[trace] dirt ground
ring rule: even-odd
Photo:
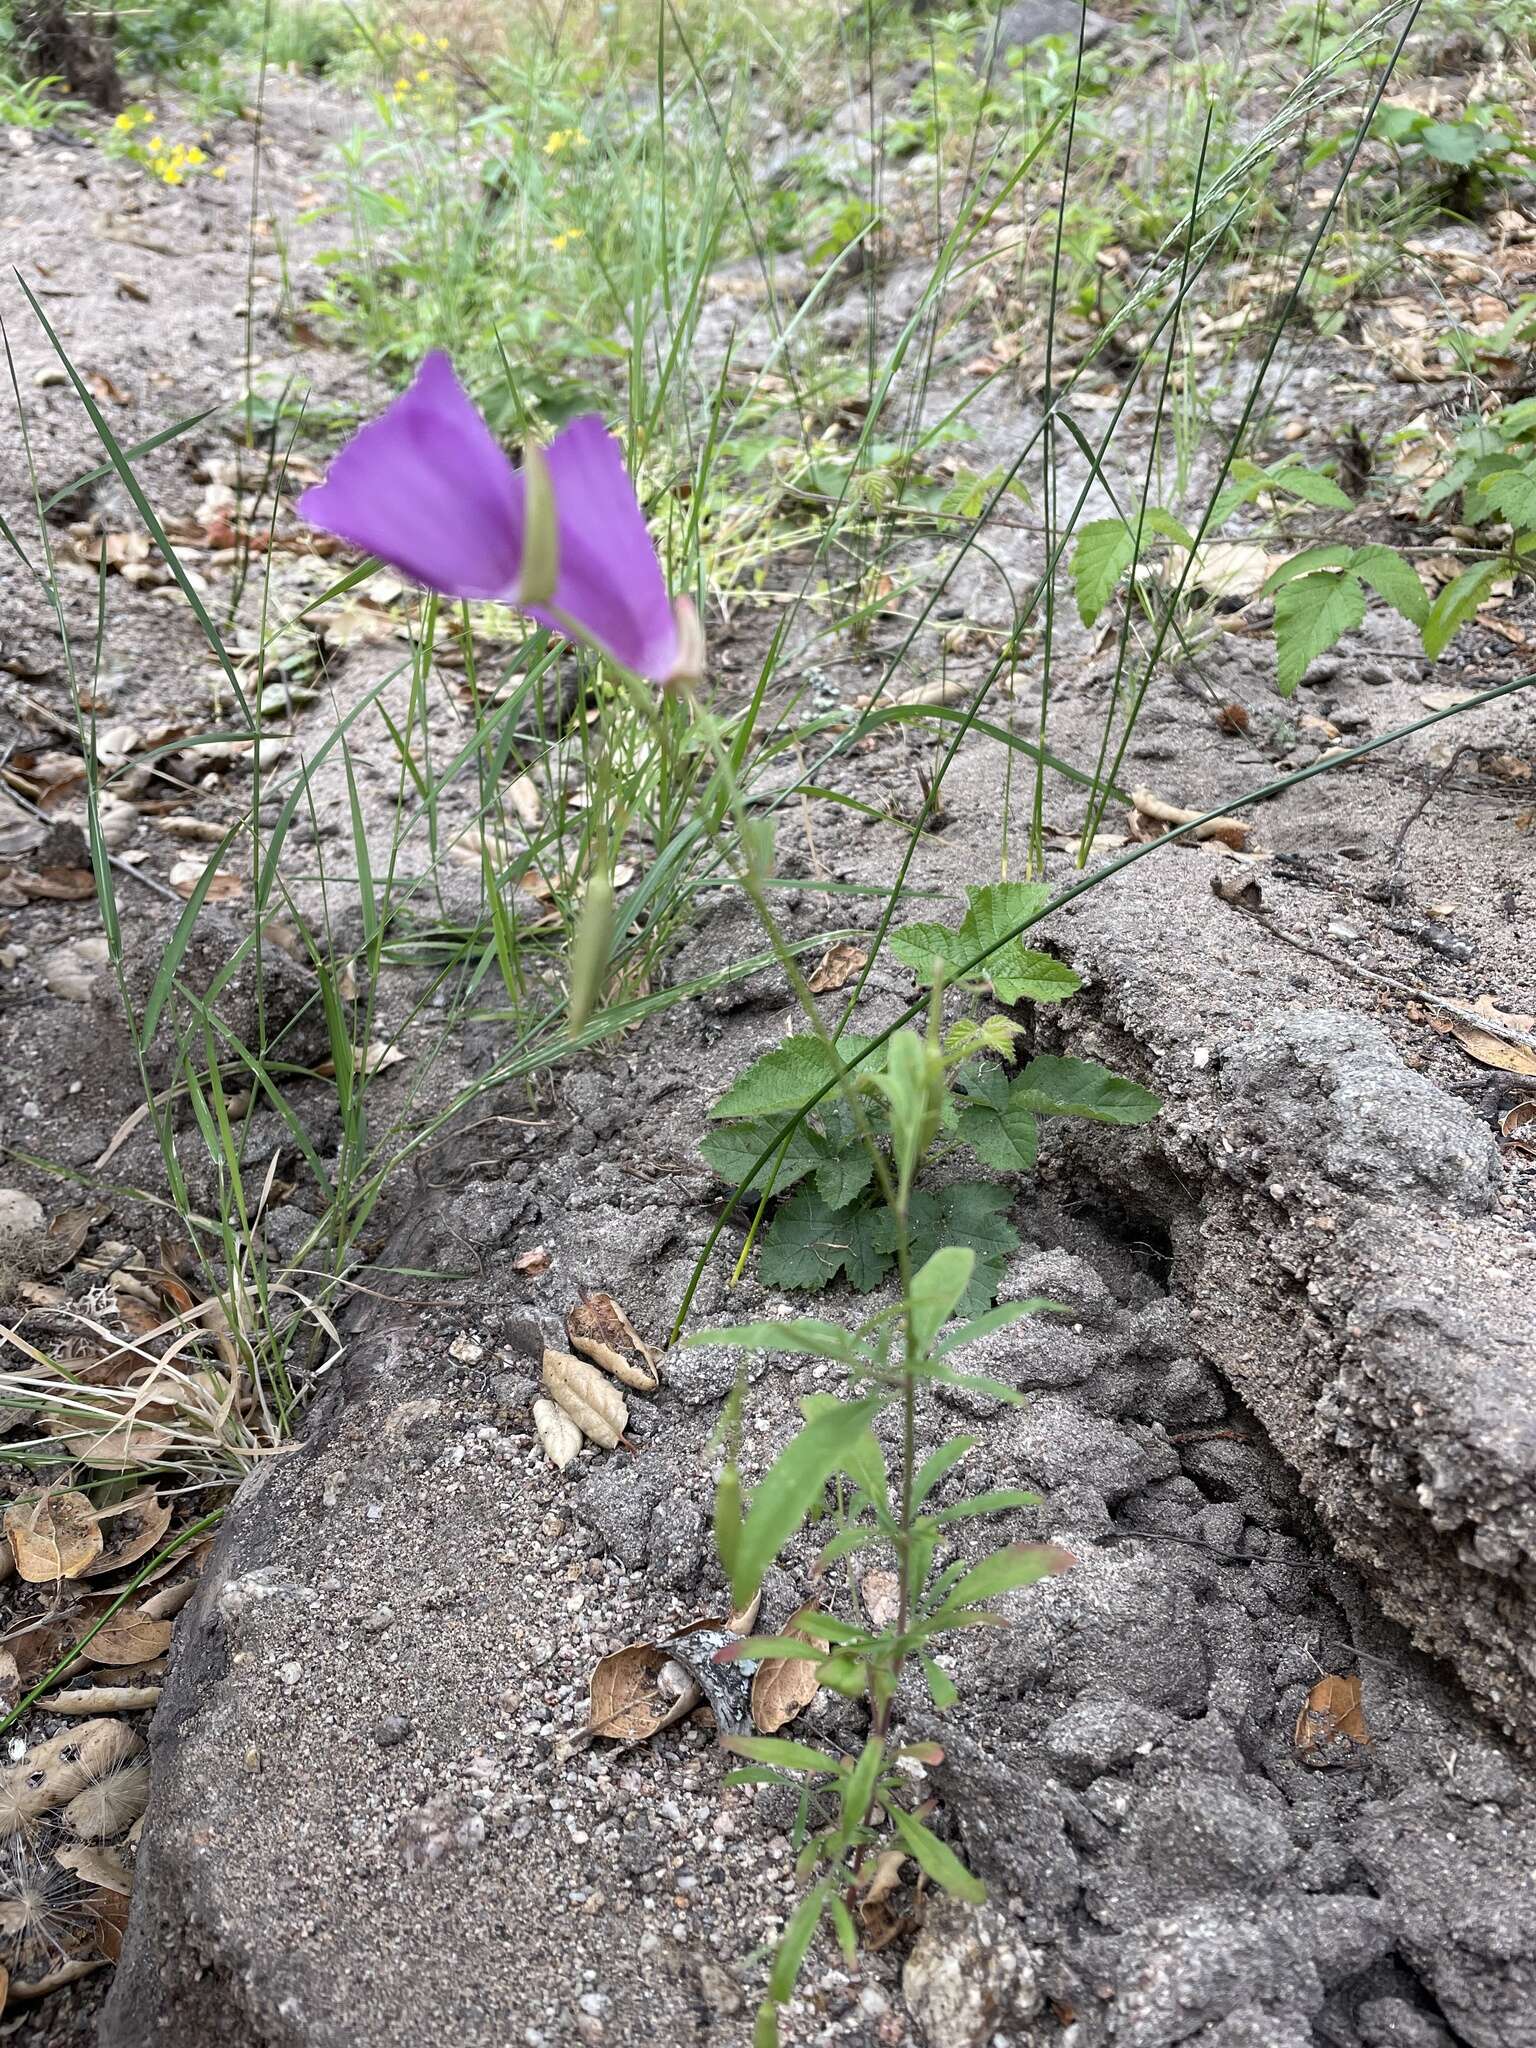
[[[960,1638],[956,1711],[901,1701],[903,1729],[942,1740],[939,1822],[990,1887],[982,1909],[899,1898],[904,1934],[854,1971],[818,1947],[785,2022],[791,2041],[1005,2048],[1529,2048],[1536,2039],[1536,1528],[1531,1159],[1501,1131],[1531,1082],[1477,1061],[1450,1028],[1479,999],[1530,1008],[1533,706],[1517,696],[1253,810],[1248,850],[1167,847],[1053,919],[1048,941],[1086,976],[1083,994],[1038,1025],[1038,1045],[1101,1056],[1159,1088],[1166,1113],[1138,1136],[1052,1140],[1036,1183],[1018,1186],[1004,1299],[1046,1295],[1071,1309],[990,1339],[986,1370],[1029,1391],[1018,1411],[955,1395],[980,1437],[964,1486],[1033,1485],[1045,1498],[1006,1533],[1063,1543],[1075,1570],[1007,1602],[1010,1628]],[[637,1749],[570,1745],[596,1656],[724,1606],[707,1530],[720,1406],[741,1361],[719,1349],[673,1353],[656,1396],[631,1402],[633,1448],[552,1471],[531,1433],[538,1351],[584,1286],[608,1288],[647,1338],[662,1339],[723,1198],[697,1150],[704,1108],[746,1061],[794,1027],[789,990],[765,973],[679,1008],[436,1146],[380,1215],[380,1266],[450,1275],[359,1295],[298,1447],[241,1489],[177,1636],[151,1738],[155,1783],[120,1967],[24,2012],[15,2039],[83,2043],[109,2048],[748,2041],[768,1944],[795,1900],[791,1811],[776,1788],[727,1790],[711,1733],[691,1723]],[[304,232],[291,226],[341,113],[314,89],[280,84],[268,109],[261,205],[289,224],[284,261],[250,258],[238,186],[163,194],[73,145],[0,142],[9,248],[126,439],[244,389],[247,347],[329,392],[364,388],[357,365],[294,339],[278,300],[304,291]],[[1535,620],[1517,601],[1430,672],[1407,629],[1373,614],[1277,710],[1267,638],[1225,633],[1148,704],[1123,779],[1197,806],[1422,715],[1427,697],[1519,676]],[[4,1142],[86,1172],[139,1100],[103,977],[63,972],[94,906],[34,899],[2,911]],[[214,669],[183,603],[114,573],[102,721],[206,733]],[[232,822],[247,802],[249,761],[179,750],[138,788],[117,849],[144,956],[178,913],[169,815]],[[73,726],[58,642],[14,564],[0,578],[0,744],[10,758],[68,746]],[[1348,418],[1383,424],[1404,410],[1392,365],[1344,337],[1301,349],[1275,402],[1325,449]],[[948,895],[994,868],[1004,786],[995,751],[966,744],[911,879]],[[15,291],[5,311],[42,496],[94,468],[97,442]],[[888,883],[906,841],[902,829],[820,803],[784,821],[778,858],[789,876]],[[1052,745],[1092,759],[1112,656],[1077,629],[1058,657]],[[944,596],[973,649],[919,639],[908,681],[979,676],[1003,590],[980,562]],[[905,727],[834,767],[840,789],[911,814],[934,746]],[[277,785],[396,652],[364,645],[339,658],[273,750]],[[195,516],[236,447],[213,423],[141,465],[161,513]],[[754,1366],[747,1476],[768,1464],[826,1367]],[[79,865],[71,804],[0,816],[5,859]],[[1359,1677],[1366,1740],[1297,1744],[1309,1691],[1327,1675]],[[703,913],[674,963],[679,979],[761,948],[750,922],[723,901]],[[695,1327],[788,1309],[749,1275],[728,1288],[733,1226],[695,1301]],[[1026,391],[974,411],[978,457],[1003,460],[1034,417]],[[50,530],[128,531],[129,507],[111,483],[58,508]],[[764,1618],[783,1621],[806,1596],[815,1545],[803,1538],[769,1578]],[[875,969],[856,1023],[881,1028],[911,999],[911,977],[892,960]],[[296,1058],[319,1057],[302,969],[275,969]],[[823,1695],[798,1727],[836,1745],[860,1742],[861,1710]],[[159,1154],[142,1128],[112,1158],[114,1186],[154,1185]],[[848,916],[811,889],[783,901],[790,935],[808,938]],[[1069,883],[1076,798],[1051,794],[1051,881]],[[93,639],[96,568],[67,569],[77,658]],[[495,1049],[479,1035],[423,1086],[428,1106]],[[317,1150],[335,1144],[333,1089],[298,1091]],[[211,912],[203,943],[215,963],[244,929],[238,897]],[[988,537],[1017,588],[1039,559],[1027,532]],[[885,279],[881,319],[897,323],[911,281]],[[1026,663],[1012,712],[1025,731],[1038,710]],[[311,590],[297,554],[277,572],[285,599]],[[112,1192],[120,1236],[145,1227],[132,1196]],[[28,494],[7,442],[6,515]],[[367,801],[377,816],[391,775],[381,747]],[[718,290],[721,336],[753,312]],[[320,883],[300,860],[290,886],[309,907]],[[923,1425],[937,1443],[957,1419],[937,1404]],[[821,1595],[855,1607],[853,1577]],[[869,1309],[833,1291],[822,1313]]]

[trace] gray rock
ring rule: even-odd
[[[901,1990],[927,2048],[984,2048],[1000,2024],[1016,2025],[1039,2010],[1043,2002],[1031,1960],[1009,1920],[990,1906],[973,1907],[942,1897],[932,1908],[903,1971]]]
[[[1048,1727],[1043,1740],[1044,1751],[1073,1784],[1084,1785],[1132,1758],[1140,1751],[1153,1745],[1169,1728],[1168,1716],[1137,1702],[1121,1698],[1083,1697]]]
[[[1007,52],[1026,47],[1047,37],[1059,37],[1076,48],[1080,40],[1085,50],[1095,48],[1119,25],[1071,0],[1015,0],[1002,10],[994,27],[984,29],[977,42],[973,56],[978,70],[1002,71]]]
[[[1470,1213],[1489,1209],[1501,1172],[1492,1134],[1468,1109],[1402,1063],[1381,1025],[1339,1010],[1311,1010],[1287,1016],[1222,1048],[1221,1092],[1233,1115],[1233,1133],[1247,1149],[1238,1155],[1238,1167],[1284,1190],[1297,1174],[1319,1173],[1329,1184],[1362,1195],[1387,1198],[1439,1197]]]
[[[1086,1480],[1112,1504],[1160,1478],[1169,1477],[1180,1469],[1177,1450],[1149,1432],[1126,1429],[1085,1411],[1065,1395],[1041,1393],[998,1425],[994,1435],[1022,1474],[1049,1488],[1075,1480]]]

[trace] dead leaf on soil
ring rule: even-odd
[[[1270,553],[1255,542],[1210,542],[1196,550],[1190,566],[1189,580],[1212,597],[1254,598],[1284,558]]]
[[[541,1397],[533,1403],[533,1418],[539,1442],[550,1462],[560,1471],[565,1470],[580,1453],[584,1441],[581,1428],[555,1401]]]
[[[882,1629],[894,1623],[898,1615],[900,1603],[900,1579],[898,1573],[882,1570],[865,1571],[859,1582],[860,1598],[872,1627]]]
[[[114,1965],[120,1960],[129,1921],[129,1906],[127,1896],[110,1887],[99,1887],[85,1891],[80,1902],[93,1918],[95,1942],[102,1955]]]
[[[44,1494],[6,1509],[3,1528],[12,1550],[18,1575],[29,1583],[46,1584],[79,1577],[103,1550],[103,1536],[91,1503],[83,1493],[68,1491]]]
[[[1204,815],[1201,811],[1172,804],[1144,787],[1132,791],[1131,823],[1133,835],[1144,839],[1156,837],[1168,829],[1193,824]],[[1232,850],[1240,852],[1246,849],[1248,842],[1248,826],[1235,818],[1216,818],[1202,823],[1187,837],[1196,840],[1217,840]]]
[[[137,1560],[153,1548],[165,1534],[172,1517],[172,1507],[160,1501],[152,1489],[145,1489],[102,1512],[97,1525],[104,1540],[100,1556],[84,1568],[83,1576],[89,1578],[101,1576]]]
[[[548,1270],[553,1262],[552,1255],[547,1248],[540,1246],[519,1254],[514,1259],[512,1263],[513,1270],[522,1276],[536,1276]]]
[[[657,1355],[634,1330],[621,1306],[607,1292],[584,1291],[582,1299],[566,1316],[566,1330],[573,1347],[628,1385],[646,1392],[653,1391],[659,1382]]]
[[[587,1734],[628,1743],[643,1742],[689,1714],[703,1700],[702,1688],[655,1642],[637,1642],[601,1658],[591,1674]]]
[[[1536,1051],[1492,1030],[1484,1031],[1463,1020],[1453,1018],[1447,1020],[1450,1033],[1470,1056],[1482,1064],[1502,1071],[1524,1076],[1536,1076]],[[1508,1033],[1529,1035],[1536,1030],[1536,1016],[1500,1012],[1491,996],[1483,995],[1471,1007]]]
[[[53,1713],[71,1717],[153,1710],[160,1700],[163,1687],[157,1685],[108,1685],[72,1687],[42,1698],[37,1703],[39,1707]]]
[[[1500,1121],[1500,1131],[1512,1151],[1522,1157],[1536,1159],[1536,1100],[1527,1100],[1516,1105],[1506,1112]]]
[[[542,1376],[546,1392],[590,1439],[611,1450],[617,1448],[628,1423],[628,1408],[621,1393],[597,1367],[581,1358],[551,1349],[543,1353]]]
[[[123,1609],[81,1646],[81,1655],[88,1661],[100,1666],[139,1667],[161,1656],[169,1648],[173,1625],[168,1621],[147,1619],[140,1611]]]
[[[1371,1743],[1361,1707],[1361,1681],[1357,1675],[1343,1676],[1327,1674],[1310,1689],[1295,1728],[1295,1747],[1301,1762],[1316,1767],[1330,1767],[1353,1762],[1359,1749]]]
[[[189,899],[201,880],[206,868],[206,862],[196,859],[185,859],[174,863],[167,878],[171,887],[184,899]],[[215,902],[234,900],[244,893],[244,884],[240,875],[221,870],[214,875],[207,889],[204,901]]]
[[[41,977],[49,991],[63,1000],[83,1002],[90,998],[102,967],[106,965],[109,955],[107,938],[98,934],[83,937],[56,948],[44,957],[40,964]]]
[[[809,1658],[764,1658],[753,1678],[750,1699],[751,1719],[760,1733],[773,1734],[788,1724],[814,1700],[820,1688],[818,1663]],[[795,1625],[803,1616],[817,1612],[814,1606],[802,1610],[784,1627],[783,1634],[788,1637],[803,1637],[803,1632]]]
[[[814,994],[839,991],[856,976],[867,963],[869,957],[866,950],[847,942],[840,942],[830,946],[823,955],[808,980],[807,987]]]
[[[61,1843],[54,1851],[55,1861],[64,1869],[78,1876],[86,1883],[125,1898],[131,1894],[133,1876],[113,1851],[81,1842]]]

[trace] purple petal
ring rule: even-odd
[[[429,588],[457,598],[511,600],[515,594],[522,548],[521,481],[457,380],[447,356],[436,351],[425,358],[411,387],[375,421],[361,429],[334,460],[323,484],[303,492],[297,507],[300,517],[376,555]]]
[[[558,535],[558,568],[555,588],[547,606],[528,606],[531,615],[557,630],[577,633],[639,675],[660,683],[674,674],[680,653],[678,628],[659,563],[619,447],[596,415],[576,419],[553,440],[545,452],[553,489]]]

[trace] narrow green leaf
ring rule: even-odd
[[[952,1246],[940,1248],[912,1275],[907,1305],[913,1355],[926,1357],[941,1330],[971,1286],[976,1260],[973,1248]]]
[[[735,1603],[741,1608],[758,1589],[766,1570],[818,1500],[829,1476],[842,1465],[882,1405],[881,1397],[869,1397],[856,1401],[836,1404],[809,1422],[786,1447],[751,1493],[731,1581]]]
[[[942,1712],[955,1704],[959,1697],[958,1689],[950,1675],[929,1655],[923,1654],[920,1660],[931,1699],[936,1709]]]
[[[945,1891],[970,1903],[982,1903],[986,1897],[986,1887],[964,1864],[954,1851],[912,1815],[893,1805],[890,1810],[892,1819],[905,1846],[923,1871]]]
[[[913,1507],[920,1507],[942,1480],[966,1455],[979,1440],[971,1434],[951,1439],[927,1457],[918,1470],[913,1483]]]
[[[841,1759],[803,1743],[779,1737],[739,1734],[722,1737],[722,1746],[729,1752],[763,1764],[794,1772],[806,1772],[819,1775],[837,1775],[846,1769]]]
[[[946,1525],[957,1520],[1039,1507],[1043,1496],[1029,1491],[1014,1489],[1002,1489],[971,1497],[949,1505],[937,1512],[936,1519],[940,1525]]]
[[[830,1881],[824,1878],[801,1902],[792,1916],[774,1958],[770,1973],[767,1995],[775,2004],[783,2004],[792,1994],[803,1960],[823,1916],[830,1890]]]
[[[770,1355],[816,1355],[851,1364],[863,1360],[855,1337],[837,1325],[808,1317],[777,1322],[765,1322],[701,1330],[687,1337],[679,1348],[734,1347]]]
[[[1026,1587],[1070,1568],[1077,1561],[1071,1554],[1054,1545],[1020,1544],[997,1550],[964,1573],[950,1589],[941,1614],[947,1616],[962,1608],[974,1607],[1011,1590]]]
[[[879,1736],[870,1735],[858,1760],[844,1778],[840,1794],[841,1818],[845,1829],[863,1825],[869,1808],[884,1759],[884,1743]]]
[[[1431,605],[1421,635],[1426,654],[1432,659],[1438,659],[1461,626],[1474,617],[1487,587],[1502,566],[1495,560],[1485,560],[1466,570],[1442,590]]]

